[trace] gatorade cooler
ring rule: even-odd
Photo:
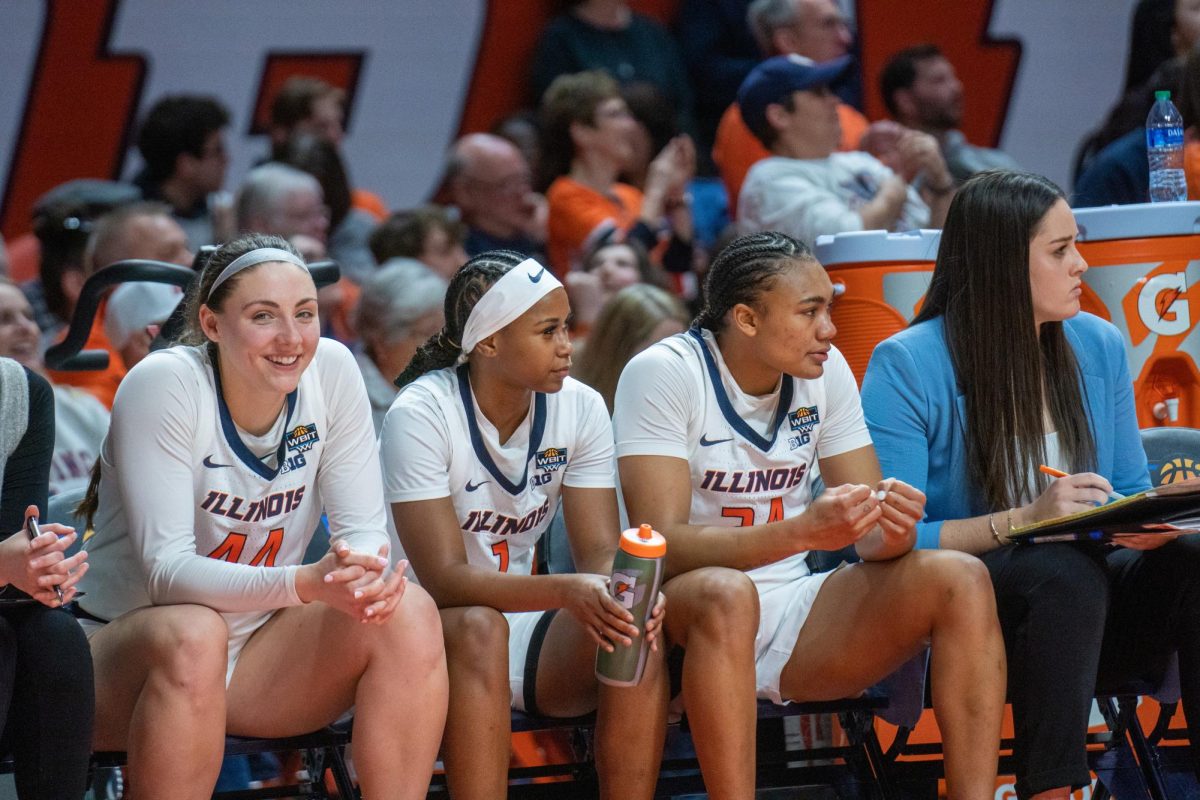
[[[1111,322],[1123,333],[1134,391],[1139,426],[1200,426],[1200,330],[1200,297],[1188,289],[1200,280],[1200,201],[1128,205],[1079,209],[1074,212],[1080,233],[1079,250],[1088,263],[1081,307]]]
[[[825,235],[817,237],[815,252],[817,258],[828,272],[833,283],[844,288],[834,305],[832,316],[837,332],[834,343],[846,358],[860,385],[875,344],[907,327],[918,310],[929,285],[940,239],[940,230],[928,230],[894,233],[878,230]]]

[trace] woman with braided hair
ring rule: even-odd
[[[742,571],[757,588],[752,679],[741,695],[721,698],[727,712],[712,730],[695,713],[711,699],[684,691],[692,731],[721,749],[753,729],[755,695],[781,704],[793,700],[830,700],[859,694],[929,646],[932,650],[933,702],[945,743],[947,783],[954,798],[993,797],[1005,677],[1004,651],[986,571],[978,560],[957,552],[911,552],[926,498],[920,491],[892,477],[884,480],[865,424],[854,379],[843,356],[831,345],[833,286],[806,246],[781,233],[765,232],[736,238],[712,263],[706,279],[706,305],[691,330],[656,343],[629,361],[618,385],[613,414],[621,483],[630,518],[651,522],[671,543],[668,575],[722,568]],[[835,551],[853,545],[863,563],[813,575],[805,558],[810,551]],[[751,797],[753,770],[719,796]],[[676,603],[668,581],[667,639],[675,642]],[[813,485],[818,471],[828,489],[818,495]]]
[[[667,681],[658,640],[663,609],[659,601],[645,634],[652,648],[644,675],[638,687],[599,686],[593,674],[597,648],[631,643],[638,634],[631,615],[609,595],[607,583],[620,530],[612,458],[611,428],[603,400],[595,391],[568,377],[572,350],[567,324],[570,308],[561,283],[539,263],[511,251],[489,251],[472,258],[454,276],[446,293],[445,328],[425,344],[396,382],[402,390],[385,417],[381,435],[386,500],[391,503],[399,539],[417,577],[440,607],[450,675],[450,703],[443,753],[451,795],[459,799],[504,797],[509,756],[510,708],[565,718],[597,710],[597,766],[604,795],[646,799],[653,795],[665,731]],[[561,503],[577,574],[533,575],[533,551]]]

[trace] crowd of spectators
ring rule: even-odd
[[[859,230],[940,227],[959,184],[981,170],[1018,167],[1012,156],[985,143],[968,142],[961,129],[971,92],[936,45],[920,41],[893,55],[872,87],[855,59],[855,32],[835,0],[683,0],[674,31],[635,11],[623,0],[575,0],[541,32],[529,69],[529,104],[486,131],[470,131],[448,145],[438,203],[391,210],[376,191],[355,185],[344,155],[346,93],[315,77],[289,78],[271,103],[267,153],[245,176],[228,175],[228,108],[215,96],[170,95],[156,101],[140,122],[135,141],[143,165],[131,182],[76,179],[48,191],[34,206],[30,235],[0,243],[0,352],[50,384],[56,421],[49,485],[51,495],[85,485],[103,440],[114,395],[126,371],[147,354],[182,294],[176,288],[150,283],[120,285],[102,304],[85,347],[110,354],[104,371],[74,372],[47,369],[44,351],[66,333],[86,278],[120,260],[149,259],[192,267],[196,252],[248,231],[283,236],[311,262],[331,259],[343,277],[319,293],[322,330],[354,348],[378,427],[397,390],[392,383],[424,341],[441,329],[447,283],[467,258],[498,248],[540,260],[564,282],[571,300],[577,356],[573,374],[602,393],[611,411],[618,376],[627,360],[659,339],[686,329],[699,300],[697,286],[724,235],[771,230],[786,232],[811,246],[819,235]],[[1200,198],[1200,57],[1192,50],[1200,36],[1200,1],[1140,0],[1135,11],[1127,79],[1120,100],[1080,147],[1076,167],[1076,205],[1145,202],[1148,191],[1143,121],[1155,88],[1172,90],[1186,123],[1189,196]],[[870,121],[862,111],[862,96],[878,91],[889,118]]]

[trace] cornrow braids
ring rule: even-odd
[[[758,300],[770,280],[785,269],[790,262],[815,260],[813,253],[805,244],[785,234],[773,231],[743,235],[734,240],[719,253],[709,267],[704,286],[704,305],[692,325],[715,331],[723,328],[728,312],[738,304],[751,305]]]
[[[397,387],[402,388],[428,372],[453,366],[462,354],[461,343],[467,321],[472,310],[489,288],[505,274],[525,260],[526,256],[511,250],[492,250],[481,253],[467,261],[454,275],[447,289],[444,306],[445,326],[419,347],[410,362],[395,381]]]

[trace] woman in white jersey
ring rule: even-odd
[[[443,756],[451,793],[456,799],[504,796],[510,745],[510,705],[529,712],[566,718],[597,710],[597,764],[604,793],[615,797],[651,797],[656,782],[665,726],[667,678],[656,642],[641,683],[632,689],[599,686],[594,676],[597,646],[610,649],[613,642],[631,643],[637,632],[630,614],[610,597],[607,581],[620,532],[610,422],[600,394],[567,376],[572,349],[568,333],[569,303],[560,282],[538,262],[509,251],[488,251],[468,261],[452,279],[446,298],[446,328],[422,347],[396,383],[403,388],[386,415],[381,435],[386,491],[401,542],[419,580],[442,608],[451,691]],[[556,515],[560,499],[577,574],[533,575],[535,545]],[[654,638],[660,619],[652,619],[645,635]]]
[[[836,331],[829,317],[834,287],[806,247],[783,234],[768,232],[738,238],[716,257],[706,279],[706,304],[693,329],[653,345],[630,361],[618,384],[614,417],[621,482],[630,518],[650,521],[671,543],[670,573],[719,566],[745,570],[760,592],[755,653],[757,695],[774,701],[834,699],[859,694],[931,644],[934,705],[945,741],[948,788],[954,798],[990,798],[993,794],[1004,687],[1004,652],[985,568],[974,558],[948,553],[910,553],[925,501],[924,494],[895,479],[883,480],[863,419],[854,379],[842,355],[829,343]],[[839,549],[853,544],[864,562],[829,573],[811,574],[806,559],[807,551]],[[812,485],[818,471],[828,489],[814,499]]]
[[[365,797],[424,797],[432,769],[446,708],[446,679],[439,621],[429,596],[403,579],[404,563],[390,569],[385,508],[369,406],[354,359],[342,345],[319,337],[316,291],[303,260],[279,237],[247,236],[226,244],[210,258],[189,301],[190,344],[152,353],[124,378],[84,511],[95,517],[85,592],[78,614],[89,636],[96,667],[96,748],[129,751],[129,783],[139,797],[208,798],[218,775],[225,734],[268,737],[295,735],[321,728],[355,705],[355,762]],[[324,509],[328,516],[332,548],[317,564],[299,565]]]

